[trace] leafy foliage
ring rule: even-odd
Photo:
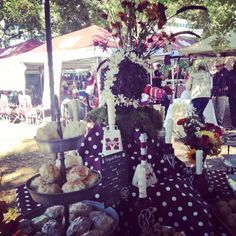
[[[132,136],[135,129],[136,128],[142,128],[144,132],[145,132],[152,138],[156,138],[157,134],[157,133],[162,127],[162,120],[159,112],[154,109],[155,108],[149,107],[138,107],[137,109],[131,108],[133,109],[129,109],[126,113],[117,113],[116,116],[116,123],[118,126],[121,132],[122,138],[124,142],[128,142],[132,141]],[[106,107],[100,107],[90,111],[87,115],[86,120],[91,122],[97,122],[100,126],[104,127],[104,126],[108,125],[107,114]]]
[[[44,8],[41,0],[8,0],[4,1],[0,1],[0,46],[8,46],[12,39],[24,39],[35,38],[43,40],[45,39],[45,23]],[[52,0],[50,4],[51,24],[52,36],[55,36],[71,32],[85,27],[91,24],[87,7],[83,0]]]

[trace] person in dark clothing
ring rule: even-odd
[[[161,64],[157,64],[156,66],[156,70],[154,72],[154,77],[152,79],[152,86],[154,87],[158,87],[160,86],[162,81],[163,75],[161,71]]]
[[[226,105],[228,100],[227,95],[228,97],[228,88],[229,90],[228,83],[228,79],[229,71],[223,66],[226,65],[222,62],[216,64],[216,69],[218,70],[214,76],[213,77],[213,84],[212,95],[212,99],[214,106],[218,125],[222,126],[225,112]]]
[[[231,125],[232,123],[233,128],[236,128],[236,60],[233,65],[233,69],[229,72],[229,78],[228,82],[229,86],[228,94],[229,98],[229,104],[231,120]]]

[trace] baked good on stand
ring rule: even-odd
[[[94,235],[99,236],[110,236],[113,232],[118,223],[118,216],[111,212],[106,209],[96,202],[90,202],[89,203],[85,202],[80,202],[69,205],[69,212],[71,219],[69,226],[65,229],[64,214],[64,206],[60,205],[49,207],[43,212],[39,215],[30,220],[31,219],[22,219],[19,224],[20,226],[20,233],[26,233],[32,235],[45,235],[72,236],[77,235],[92,236]],[[99,222],[98,217],[103,217]],[[89,217],[90,213],[93,218]]]
[[[46,222],[43,226],[41,231],[43,232],[41,233],[44,233],[49,236],[62,236],[64,235],[62,225],[54,219],[50,219],[50,220]]]

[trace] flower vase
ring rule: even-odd
[[[207,155],[206,152],[205,152],[201,150],[197,150],[196,153],[196,172],[194,176],[193,185],[196,190],[201,194],[203,198],[210,198],[213,190],[212,186],[209,185],[207,175],[207,170],[208,169],[204,168],[204,163],[206,159]]]

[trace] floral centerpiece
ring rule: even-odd
[[[201,123],[199,117],[194,115],[191,115],[191,116],[181,119],[177,121],[177,125],[179,125],[183,127],[183,132],[179,133],[178,132],[179,140],[181,141],[187,146],[189,150],[188,151],[187,156],[190,162],[191,163],[195,163],[195,156],[196,150],[203,150],[203,153],[204,161],[207,155],[212,156],[217,156],[221,151],[221,147],[224,142],[223,143],[222,131],[220,127],[210,123],[204,123],[206,124]]]
[[[120,0],[118,9],[114,12],[111,7],[114,2],[100,0],[101,5],[107,12],[102,12],[101,16],[109,26],[107,27],[114,37],[117,44],[118,49],[112,56],[101,63],[98,68],[101,73],[101,82],[100,107],[96,109],[103,109],[103,106],[107,104],[108,99],[113,101],[115,105],[116,115],[116,123],[121,120],[118,114],[128,115],[128,119],[135,120],[135,122],[129,123],[127,128],[125,122],[120,122],[120,129],[125,131],[136,128],[137,124],[145,129],[143,131],[149,133],[155,133],[162,128],[162,122],[160,114],[155,113],[155,122],[141,105],[141,97],[145,87],[149,82],[150,75],[149,68],[150,64],[148,60],[160,47],[164,48],[168,48],[171,43],[175,40],[176,35],[172,34],[168,35],[163,30],[164,25],[172,16],[167,19],[166,12],[166,6],[161,3],[153,3],[148,0]],[[195,9],[206,10],[206,7],[196,6],[184,7],[178,10],[175,15],[179,14],[187,10]],[[106,50],[109,41],[100,40],[96,40],[93,45],[99,46]],[[89,114],[89,119],[93,120],[97,118],[96,115],[105,114],[101,111],[94,111]],[[122,136],[124,139],[128,135],[126,131]],[[188,31],[187,33],[194,34]],[[138,111],[138,117],[136,111]]]

